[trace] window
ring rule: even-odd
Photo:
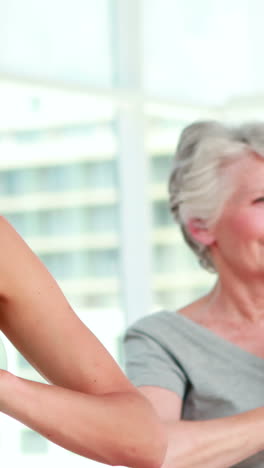
[[[25,454],[32,454],[30,455],[37,454],[46,454],[48,451],[48,441],[38,433],[28,429],[23,429],[22,431],[21,429],[20,440],[20,448],[22,453]]]
[[[136,1],[88,0],[47,0],[43,2],[9,0],[0,4],[0,63],[2,73],[0,77],[0,190],[1,212],[25,239],[55,277],[74,310],[98,337],[117,360],[121,363],[120,337],[125,326],[143,315],[163,308],[176,309],[192,301],[210,289],[215,277],[200,268],[198,261],[184,241],[169,209],[168,180],[172,160],[181,130],[193,120],[218,119],[228,121],[263,119],[262,95],[264,72],[262,61],[262,21],[264,10],[263,2],[195,0],[140,0]],[[19,447],[18,462],[28,466],[32,455],[40,455],[43,463],[53,465],[52,445],[32,431],[26,430],[17,423],[16,430],[4,430],[9,425],[7,420],[1,434],[1,445]],[[10,370],[27,378],[31,373],[31,366],[19,353],[10,358]],[[67,451],[60,451],[59,463],[78,467],[84,465],[76,455],[72,464]],[[96,467],[96,463],[85,460],[86,467]]]

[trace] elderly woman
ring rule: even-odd
[[[7,371],[4,348],[0,346],[0,411],[20,421],[60,446],[83,456],[111,465],[123,465],[135,468],[160,468],[166,451],[167,439],[164,428],[147,399],[134,387],[102,345],[74,312],[54,280],[44,266],[7,221],[0,216],[1,259],[0,264],[0,329],[14,345],[45,378],[48,383],[40,383],[20,378]]]
[[[217,274],[216,284],[209,293],[179,310],[161,311],[139,320],[128,329],[125,338],[127,375],[153,405],[168,431],[169,443],[163,468],[221,468],[234,466],[246,468],[264,468],[264,158],[264,124],[245,124],[241,126],[227,126],[214,121],[193,123],[184,130],[179,141],[169,184],[171,210],[180,226],[186,241],[198,257],[202,266]]]

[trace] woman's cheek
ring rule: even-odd
[[[241,239],[256,239],[264,236],[264,209],[260,210],[255,210],[254,213],[247,214],[242,214],[235,217],[231,222],[231,227],[234,233],[238,236],[238,240]]]

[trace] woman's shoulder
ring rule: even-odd
[[[175,314],[176,314],[176,311],[171,310],[167,309],[163,309],[144,315],[132,323],[128,328],[135,328],[139,329],[148,328],[152,326],[156,326],[159,324],[166,323],[169,319],[169,318]]]
[[[131,324],[128,328],[130,330],[132,329],[137,330],[151,330],[152,328],[155,330],[162,328],[166,328],[172,324],[176,324],[180,319],[180,317],[185,317],[194,322],[199,323],[200,321],[200,314],[201,306],[205,298],[201,298],[183,307],[178,309],[168,308],[159,310],[143,316]]]

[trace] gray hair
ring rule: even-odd
[[[186,229],[186,224],[190,218],[198,218],[204,220],[208,226],[214,224],[219,217],[224,204],[232,192],[232,185],[227,183],[228,172],[226,168],[230,163],[239,157],[255,153],[264,156],[264,123],[251,122],[236,126],[226,125],[216,121],[199,121],[191,124],[183,130],[178,143],[169,180],[170,207],[175,219],[179,223],[185,240],[198,257],[201,265],[211,272],[215,271],[209,248],[196,241]]]

